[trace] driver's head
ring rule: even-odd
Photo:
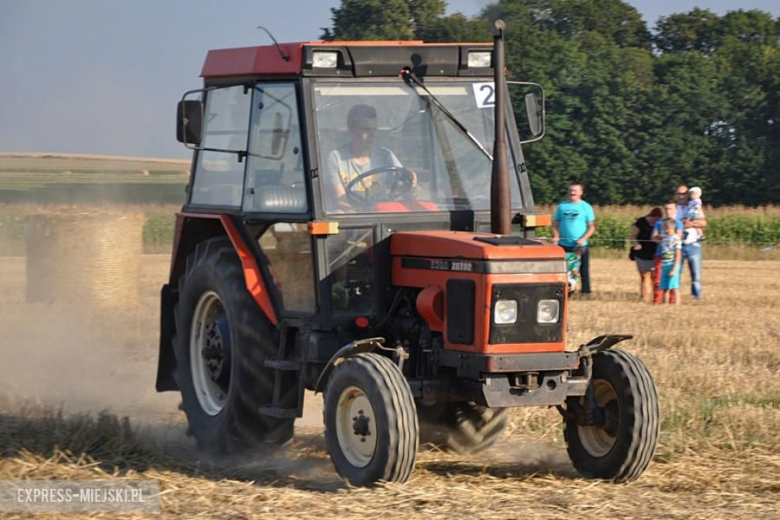
[[[347,120],[348,131],[352,137],[353,141],[368,147],[372,146],[377,128],[377,114],[375,108],[369,105],[364,104],[360,104],[352,107],[348,113]]]

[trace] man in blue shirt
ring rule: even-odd
[[[573,182],[569,184],[567,200],[560,203],[556,209],[552,224],[553,242],[563,247],[567,252],[581,250],[581,294],[591,294],[589,275],[589,255],[588,240],[595,231],[595,217],[592,205],[582,200],[583,188],[579,182]]]

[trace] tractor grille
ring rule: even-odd
[[[491,297],[491,319],[489,339],[489,344],[557,343],[562,342],[565,310],[565,296],[566,286],[562,284],[503,284],[493,286]],[[498,325],[494,323],[495,304],[497,300],[516,300],[518,305],[518,314],[516,323],[503,325]],[[540,300],[557,300],[559,304],[559,317],[557,323],[547,324],[538,324],[537,319],[537,305]]]

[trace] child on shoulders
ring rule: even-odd
[[[703,218],[704,214],[702,209],[703,204],[701,199],[702,191],[700,187],[693,187],[688,190],[689,197],[689,201],[685,209],[684,221],[692,221]],[[684,244],[689,244],[704,240],[703,231],[696,228],[690,227],[685,229],[683,237]]]

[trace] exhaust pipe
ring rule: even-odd
[[[505,108],[506,104],[505,97],[506,86],[504,72],[504,42],[505,22],[499,19],[494,22],[494,51],[493,60],[495,93],[494,120],[495,124],[491,186],[491,233],[498,235],[511,235],[511,196],[508,173],[506,139]]]

